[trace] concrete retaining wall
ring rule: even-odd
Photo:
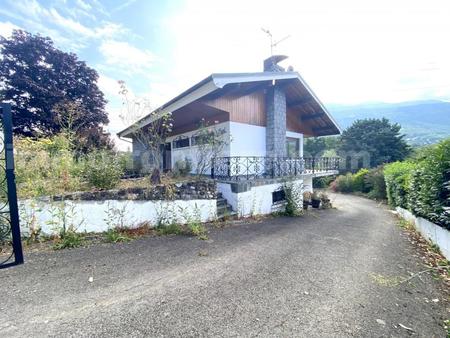
[[[132,228],[146,223],[155,227],[158,223],[169,224],[174,222],[181,223],[186,223],[190,218],[204,222],[215,220],[217,211],[216,199],[202,199],[200,200],[174,200],[170,201],[120,200],[86,201],[79,200],[51,201],[24,200],[19,202],[21,230],[24,234],[30,233],[30,227],[40,228],[44,234],[54,234],[66,222],[66,227],[73,226],[77,232],[106,232],[110,227],[121,226]]]
[[[441,252],[446,258],[446,259],[450,260],[450,232],[444,228],[433,223],[421,217],[417,217],[407,210],[399,207],[397,207],[396,210],[399,215],[403,218],[413,223],[418,231],[428,240],[433,243],[439,246]]]

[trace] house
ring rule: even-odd
[[[243,215],[251,212],[249,205],[258,205],[259,213],[268,213],[283,195],[279,193],[280,181],[289,178],[302,186],[302,189],[312,189],[312,177],[320,175],[331,175],[336,173],[337,160],[328,158],[312,159],[303,158],[303,137],[335,135],[340,134],[340,128],[321,102],[297,72],[283,69],[278,63],[288,57],[275,54],[264,61],[264,72],[213,74],[158,108],[158,115],[172,113],[173,128],[170,136],[162,147],[162,169],[171,170],[179,160],[189,159],[193,165],[192,170],[196,171],[199,127],[201,121],[210,128],[221,128],[225,145],[217,155],[210,159],[206,173],[218,181],[218,189],[234,210],[239,210]],[[133,142],[133,155],[135,162],[144,168],[150,168],[153,162],[144,146],[136,136],[138,131],[153,122],[154,115],[148,115],[119,133],[119,137],[131,138]]]

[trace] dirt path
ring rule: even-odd
[[[257,223],[210,230],[209,242],[185,237],[167,237],[145,238],[125,244],[106,244],[57,252],[28,254],[25,266],[1,271],[0,337],[36,336],[262,336],[335,337],[351,336],[366,337],[446,337],[442,323],[448,316],[446,297],[440,282],[427,274],[395,287],[395,282],[424,269],[415,249],[396,225],[392,214],[372,201],[352,196],[336,195],[337,210],[318,211],[299,218],[276,218]]]

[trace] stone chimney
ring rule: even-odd
[[[287,56],[281,55],[274,55],[264,60],[264,71],[271,72],[284,72],[285,70],[284,68],[278,65],[278,63],[288,58]]]
[[[266,156],[271,157],[286,157],[286,96],[283,88],[274,81],[271,87],[266,90],[266,95],[265,99],[266,107]],[[264,72],[283,72],[286,70],[277,64],[286,59],[288,56],[274,55],[264,61]]]

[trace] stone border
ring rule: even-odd
[[[147,188],[133,188],[83,192],[77,192],[49,197],[42,197],[37,199],[44,201],[60,201],[64,200],[85,201],[123,200],[193,200],[216,199],[217,195],[216,190],[216,182],[212,181],[194,181],[190,182],[183,182],[166,185],[159,185]]]

